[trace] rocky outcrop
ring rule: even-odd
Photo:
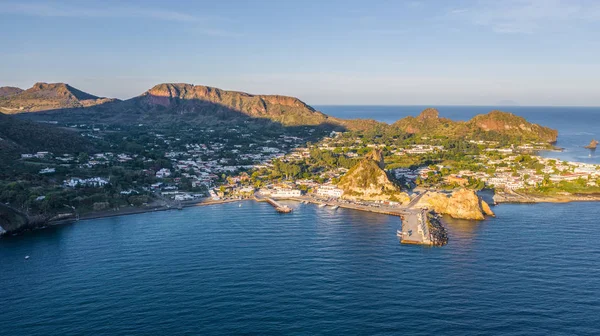
[[[387,174],[382,168],[384,165],[383,156],[380,150],[374,150],[345,174],[337,185],[344,191],[343,198],[353,200],[384,201],[392,201],[406,203],[410,201],[408,195],[404,192],[390,180]]]
[[[414,206],[418,208],[425,208],[433,210],[438,213],[445,214],[457,219],[482,220],[487,216],[494,216],[494,214],[487,203],[480,198],[473,190],[465,189],[460,189],[460,190],[453,192],[450,196],[439,192],[429,192],[422,197]]]
[[[600,143],[597,140],[593,139],[590,143],[590,144],[584,147],[587,149],[596,149],[598,144]]]
[[[448,241],[448,237],[447,232],[444,226],[442,225],[441,220],[438,214],[432,211],[427,214],[427,222],[429,227],[429,231],[431,236],[432,246],[441,246],[446,245]]]
[[[0,234],[8,233],[17,232],[26,228],[29,226],[29,220],[27,215],[15,209],[4,204],[0,203]]]
[[[98,97],[74,88],[67,84],[63,83],[44,83],[40,82],[33,85],[30,89],[0,98],[0,112],[10,114],[66,109],[89,107],[116,101],[115,99],[105,98]]]

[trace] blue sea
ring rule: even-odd
[[[18,236],[0,237],[0,335],[304,335],[600,335],[600,232],[598,226],[600,203],[513,205],[504,204],[493,208],[498,217],[479,222],[446,219],[450,242],[441,249],[400,244],[395,234],[401,223],[397,217],[293,203],[294,213],[279,215],[268,204],[245,202],[185,209],[82,221],[75,224],[53,227]],[[568,148],[562,155],[586,159],[576,146],[598,136],[600,123],[594,109],[569,109],[547,108],[510,109],[536,122],[560,129],[559,144]],[[320,107],[324,112],[342,116],[365,116],[390,122],[407,114],[418,114],[420,107]],[[489,109],[484,108],[439,107],[442,116],[465,119]]]

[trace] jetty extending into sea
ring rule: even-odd
[[[376,206],[345,202],[337,200],[329,200],[325,201],[306,196],[279,198],[275,199],[255,194],[254,197],[246,199],[214,200],[207,200],[203,202],[196,202],[192,205],[206,205],[226,203],[247,200],[253,200],[259,202],[265,202],[271,205],[277,212],[284,213],[289,213],[294,212],[292,208],[279,202],[284,200],[310,204],[321,205],[325,204],[329,206],[381,214],[400,217],[402,222],[401,229],[397,231],[397,235],[401,243],[408,244],[431,246],[441,246],[447,243],[447,236],[446,231],[437,217],[437,215],[427,210],[414,207],[418,200],[423,194],[419,195],[406,205],[400,206]]]
[[[404,206],[388,207],[378,207],[353,203],[340,202],[335,200],[330,200],[326,202],[305,196],[301,197],[281,198],[280,200],[288,200],[319,205],[324,204],[336,207],[401,217],[402,223],[401,230],[396,231],[401,243],[431,246],[441,246],[447,244],[447,237],[445,229],[435,215],[426,210],[412,207],[417,203],[411,201],[408,205]]]
[[[274,199],[268,197],[264,198],[259,197],[255,195],[254,199],[259,202],[266,202],[273,206],[277,212],[282,213],[290,213],[293,211],[290,207],[286,205],[282,205],[274,200]]]

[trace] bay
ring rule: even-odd
[[[598,294],[600,290],[600,234],[595,224],[600,213],[597,203],[502,205],[495,208],[498,218],[478,222],[447,220],[450,242],[441,249],[401,245],[394,234],[400,223],[397,217],[289,203],[296,211],[287,215],[277,214],[269,205],[245,201],[242,206],[229,204],[83,221],[73,225],[50,228],[25,235],[0,239],[1,274],[0,279],[3,335],[65,335],[88,334],[121,335],[173,334],[433,334],[459,335],[500,333],[508,335],[535,334],[592,335],[600,332]]]
[[[478,222],[445,219],[450,242],[442,248],[400,245],[395,234],[401,223],[397,217],[292,203],[293,214],[281,215],[265,204],[244,201],[241,206],[228,204],[91,220],[0,239],[0,306],[4,307],[0,335],[75,335],[286,334],[427,335],[437,333],[447,335],[501,334],[506,335],[600,335],[600,245],[597,225],[600,214],[599,203],[514,205],[504,204],[493,208],[498,217]],[[600,114],[598,108],[508,107],[502,109],[559,130],[559,144],[566,151],[543,153],[560,159],[600,163],[600,158],[581,147],[599,136]],[[320,111],[343,118],[367,117],[390,123],[406,115],[417,115],[425,106],[318,106]],[[440,116],[461,120],[495,109],[491,107],[440,106]]]

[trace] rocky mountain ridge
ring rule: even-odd
[[[4,87],[0,87],[0,97],[5,97],[14,95],[22,92],[23,90],[17,87],[6,86]]]
[[[30,88],[26,90],[12,90],[13,94],[8,94],[0,97],[0,112],[8,114],[54,110],[91,107],[97,105],[115,101],[117,99],[98,97],[74,88],[67,84],[63,83],[49,83],[37,82]]]
[[[126,101],[154,112],[161,108],[181,114],[227,114],[233,117],[237,114],[244,117],[268,119],[286,125],[317,125],[327,122],[329,117],[322,113],[317,111],[298,98],[278,95],[254,95],[243,92],[229,91],[207,86],[187,84],[179,84],[164,83],[155,86],[141,95]]]
[[[278,95],[255,95],[243,92],[224,90],[208,86],[179,83],[165,83],[156,85],[139,96],[123,101],[107,98],[100,98],[76,89],[64,83],[36,83],[31,89],[0,98],[0,112],[15,114],[26,112],[38,112],[30,115],[37,120],[69,120],[79,122],[125,123],[130,124],[151,122],[157,125],[178,122],[201,124],[212,122],[229,122],[237,120],[261,120],[271,122],[285,126],[326,125],[343,130],[378,131],[398,131],[425,136],[444,136],[452,138],[467,137],[477,139],[493,138],[499,136],[521,139],[525,141],[556,142],[558,131],[528,122],[523,118],[507,112],[497,111],[479,115],[468,121],[456,121],[438,116],[439,112],[433,108],[426,109],[417,116],[409,116],[390,124],[368,119],[357,119],[349,120],[332,117],[316,110],[297,98]],[[68,115],[64,114],[67,109]]]

